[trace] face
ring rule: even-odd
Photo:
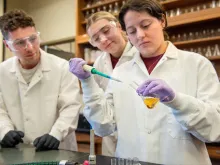
[[[91,44],[96,47],[97,47],[102,51],[104,51],[111,54],[116,57],[120,56],[122,53],[126,44],[126,42],[122,35],[122,32],[121,27],[114,22],[113,21],[111,22],[105,19],[101,19],[94,23],[88,28],[87,32],[90,38]]]
[[[165,27],[165,21],[158,20],[157,18],[151,16],[146,12],[129,11],[125,14],[124,19],[127,34],[130,41],[139,51],[143,57],[151,57],[159,55],[164,53],[166,49],[166,43],[164,40],[163,28]]]
[[[39,33],[37,33],[35,28],[33,27],[27,27],[25,28],[19,28],[16,30],[12,32],[9,32],[9,36],[8,40],[5,40],[4,42],[7,47],[18,57],[20,64],[21,62],[22,67],[26,69],[30,69],[37,65],[40,59],[40,44]]]

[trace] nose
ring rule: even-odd
[[[100,42],[101,44],[106,43],[107,39],[108,38],[104,35],[100,35]]]
[[[30,41],[26,40],[26,43],[25,50],[30,49],[33,47],[32,43]]]
[[[145,35],[144,31],[143,30],[139,28],[138,30],[137,28],[137,39],[142,39]]]

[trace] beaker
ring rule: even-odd
[[[115,158],[111,158],[111,165],[117,165],[117,159]]]
[[[146,108],[153,109],[158,102],[159,102],[159,98],[153,97],[145,97],[141,96],[144,102],[144,104],[148,107]]]
[[[145,96],[140,96],[142,99],[144,103],[147,107],[149,109],[153,109],[158,102],[159,102],[159,98],[155,97]],[[129,86],[131,87],[136,91],[139,85],[135,82],[134,81],[130,83]]]

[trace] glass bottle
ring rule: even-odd
[[[119,7],[118,2],[115,2],[114,7],[114,12],[112,13],[117,14],[118,14],[119,10]]]
[[[112,8],[112,4],[109,4],[109,8],[108,12],[111,13],[113,12]]]

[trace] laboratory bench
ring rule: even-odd
[[[90,137],[89,133],[90,129],[90,126],[88,122],[85,117],[81,114],[79,117],[78,127],[76,131],[76,138],[79,152],[89,153],[90,149]],[[220,143],[206,143],[207,149],[211,160],[213,165],[219,165],[220,163]],[[102,138],[98,136],[95,136],[95,153],[99,155],[101,155],[102,143]]]
[[[89,159],[88,158],[89,154],[87,153],[79,152],[75,152],[63,150],[53,150],[47,151],[35,152],[35,148],[32,146],[24,144],[20,144],[15,148],[2,148],[0,151],[0,165],[11,165],[20,164],[27,165],[31,163],[36,165],[36,163],[40,164],[40,162],[46,164],[52,164],[52,162],[64,160],[71,160],[79,163],[83,163],[84,161]],[[111,161],[112,157],[103,156],[99,155],[96,155],[96,165],[111,165]],[[151,163],[141,162],[140,161],[141,165],[155,165],[157,164]],[[114,158],[114,159],[118,160],[115,158]]]
[[[90,141],[89,136],[89,132],[85,131],[78,131],[76,132],[76,136],[78,147],[78,151],[82,152],[89,153]],[[220,163],[220,143],[208,143],[206,144],[209,155],[213,165],[219,165]],[[95,153],[101,155],[102,142],[102,138],[97,136],[95,136]]]

